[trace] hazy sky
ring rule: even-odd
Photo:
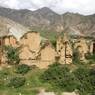
[[[89,15],[95,13],[95,0],[0,0],[0,6],[12,8],[17,9],[26,9],[35,10],[42,7],[48,7],[55,11],[55,12],[60,13],[69,12],[67,11],[72,12],[78,13],[77,12],[85,15]]]

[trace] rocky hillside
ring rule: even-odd
[[[19,39],[22,35],[28,31],[30,30],[26,27],[22,25],[7,18],[0,16],[0,37],[8,35],[14,35],[19,41]]]
[[[14,21],[19,23],[32,29],[41,31],[46,32],[58,32],[56,33],[60,32],[65,31],[63,32],[69,31],[67,32],[73,35],[80,35],[95,36],[95,15],[84,16],[79,14],[69,13],[70,12],[60,15],[54,12],[48,8],[45,7],[41,9],[39,9],[35,11],[25,10],[27,9],[23,10],[16,10],[0,7],[0,16],[6,17],[9,18]]]

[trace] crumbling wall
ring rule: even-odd
[[[50,61],[54,62],[55,61],[55,57],[56,53],[54,48],[52,48],[52,46],[50,44],[46,46],[41,50],[41,60],[46,61]]]
[[[78,39],[76,43],[75,41],[74,49],[77,49],[79,53],[80,57],[81,62],[82,61],[85,61],[85,57],[88,52],[89,52],[89,48],[87,44],[85,39],[81,38],[82,39]]]
[[[15,37],[13,36],[7,36],[3,38],[4,42],[4,45],[7,46],[13,46],[13,47],[17,46],[17,41]]]
[[[92,40],[90,43],[90,50],[89,50],[91,54],[95,54],[95,40]]]
[[[28,32],[30,33],[26,33],[22,38],[21,37],[20,44],[24,46],[24,45],[30,47],[28,48],[32,51],[36,51],[35,52],[39,51],[40,47],[41,39],[40,34],[36,32]]]
[[[37,32],[29,32],[25,34],[21,37],[21,38],[19,42],[19,46],[21,46],[20,55],[19,54],[21,61],[22,62],[26,64],[33,65],[35,65],[41,68],[45,68],[49,65],[56,61],[56,57],[60,58],[59,59],[58,61],[62,64],[70,64],[72,63],[73,53],[73,49],[75,50],[77,49],[79,53],[80,59],[80,60],[84,61],[85,59],[85,55],[89,52],[93,53],[93,47],[94,49],[93,44],[94,43],[93,41],[90,45],[90,47],[88,47],[86,40],[82,38],[74,40],[73,45],[74,45],[72,48],[72,42],[70,40],[68,35],[66,34],[63,35],[65,36],[59,36],[57,40],[56,48],[52,47],[51,43],[46,40],[45,44],[42,43],[41,45],[42,40],[40,34]],[[17,46],[17,41],[15,37],[13,36],[8,36],[3,38],[4,45],[9,45],[10,47],[10,45],[14,47],[15,46]],[[2,57],[1,52],[0,50],[0,62],[5,62],[6,60],[4,53]],[[43,48],[42,44],[43,45],[45,46]]]
[[[57,40],[57,48],[56,46],[57,50],[56,48],[58,54],[60,58],[60,63],[65,64],[71,64],[72,62],[72,49],[71,45],[69,41],[69,37],[68,39],[67,35],[62,36],[64,37],[59,37]]]
[[[36,58],[38,54],[39,50],[40,52],[40,47],[41,39],[40,34],[36,32],[29,32],[25,34],[24,35],[20,40],[20,42],[19,42],[22,47],[20,55],[21,60],[22,59],[27,59],[25,60],[31,59],[32,60],[36,60]]]
[[[31,60],[35,59],[35,53],[32,53],[27,46],[25,46],[21,48],[19,56],[21,60]]]

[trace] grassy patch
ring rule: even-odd
[[[45,88],[48,92],[49,91],[53,88],[52,87],[50,84],[41,82],[40,78],[39,80],[40,75],[45,71],[43,70],[41,70],[37,68],[37,69],[30,70],[27,74],[24,75],[16,73],[15,70],[17,69],[14,67],[10,67],[12,68],[4,68],[4,69],[0,71],[0,95],[20,95],[20,93],[23,95],[37,95],[37,94],[41,88]],[[24,86],[17,88],[8,87],[7,84],[12,77],[17,77],[18,76],[23,77],[21,76],[25,77],[26,81]]]

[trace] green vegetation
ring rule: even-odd
[[[45,70],[41,70],[38,68],[30,67],[30,70],[26,73],[23,75],[16,72],[17,68],[17,66],[13,66],[15,65],[11,66],[10,68],[4,68],[1,70],[0,71],[0,95],[19,95],[21,92],[21,95],[37,95],[37,94],[42,87],[42,89],[44,88],[48,91],[52,91],[53,87],[48,83],[43,83],[40,79],[39,77],[41,76],[44,71]]]
[[[51,41],[57,40],[56,39],[57,35],[61,33],[58,33],[52,30],[47,30],[46,28],[42,29],[35,27],[34,27],[30,30],[37,31],[38,31],[42,37],[43,37],[50,40]]]
[[[42,70],[38,68],[30,67],[31,68],[26,70],[25,68],[27,68],[27,65],[15,65],[17,66],[13,65],[12,67],[8,68],[4,68],[1,70],[0,71],[0,95],[19,95],[21,93],[23,95],[37,95],[38,92],[39,94],[39,90],[44,88],[47,91],[53,91],[58,93],[61,93],[65,91],[71,92],[77,90],[80,95],[94,95],[95,93],[94,88],[95,90],[95,70],[94,66],[93,68],[87,65],[79,65],[74,68],[73,69],[71,65],[62,65],[58,63],[57,63],[50,65],[48,69],[44,70]],[[22,70],[23,69],[27,71],[27,73]],[[20,72],[18,73],[16,72],[20,70]],[[61,94],[57,94],[59,95]],[[19,67],[20,66],[22,67]],[[18,69],[19,68],[21,69]]]
[[[71,92],[77,90],[80,94],[81,95],[93,95],[93,92],[95,95],[94,91],[95,93],[94,89],[95,91],[95,68],[93,69],[91,69],[87,67],[84,65],[77,67],[77,69],[73,70],[71,70],[68,66],[59,64],[54,64],[48,68],[44,73],[42,76],[43,81],[46,82],[47,82],[54,86],[53,87],[57,88],[56,87],[62,91]]]
[[[31,68],[27,65],[23,64],[19,65],[18,64],[16,72],[20,74],[26,74],[30,69]]]
[[[8,62],[11,66],[12,67],[8,68],[3,67],[1,70],[0,68],[0,95],[34,95],[38,95],[36,94],[40,92],[38,91],[44,88],[47,91],[53,91],[57,93],[60,95],[59,93],[61,93],[65,91],[68,92],[79,91],[77,92],[81,95],[94,95],[95,93],[95,67],[91,65],[95,62],[95,55],[87,55],[86,57],[90,62],[91,60],[92,64],[78,64],[80,63],[79,56],[78,52],[76,50],[74,57],[74,64],[71,65],[63,65],[57,62],[59,58],[56,59],[56,63],[53,64],[48,67],[50,68],[43,70],[42,68],[42,70],[36,67],[35,65],[30,67],[24,64],[19,64],[19,58],[18,53],[19,55],[19,49],[16,49],[12,47],[5,47],[5,52],[7,56],[6,57],[8,58]],[[75,67],[76,68],[72,68],[72,65]],[[54,44],[55,46],[55,41]]]
[[[56,40],[52,40],[51,42],[54,48],[56,48]]]
[[[92,75],[92,71],[94,74],[95,72],[93,72],[93,69],[90,69],[86,67],[80,67],[73,72],[77,80],[77,88],[79,91],[81,95],[94,95],[92,93],[94,92],[95,88],[95,76],[93,73]]]
[[[95,54],[88,54],[86,57],[86,59],[90,60],[95,61]]]
[[[41,31],[40,34],[41,36],[46,38],[50,40],[51,41],[55,41],[57,36],[57,33],[55,32],[50,31],[50,32],[45,31]]]
[[[9,88],[10,87],[12,87],[17,88],[23,86],[25,83],[25,78],[23,77],[15,77],[9,80],[11,81],[8,83]]]
[[[4,46],[5,53],[8,63],[9,64],[14,65],[19,64],[20,60],[19,55],[19,48],[15,48],[11,46]]]
[[[70,68],[69,70],[68,66],[59,64],[57,63],[58,64],[54,64],[51,66],[50,67],[48,70],[46,70],[42,76],[42,78],[43,80],[48,82],[52,84],[53,86],[58,87],[58,89],[62,90],[63,91],[73,92],[76,88],[76,80],[73,74],[71,73],[70,72]]]

